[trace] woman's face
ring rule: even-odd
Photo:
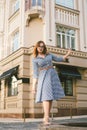
[[[38,53],[43,53],[44,49],[44,45],[45,44],[41,43],[40,44],[37,48]]]

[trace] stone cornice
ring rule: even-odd
[[[3,65],[4,65],[10,62],[24,54],[26,55],[27,53],[27,55],[32,53],[33,51],[33,46],[29,48],[23,47],[22,47],[16,51],[11,54],[0,61],[0,66]]]
[[[66,54],[68,50],[66,49],[59,48],[52,46],[47,46],[49,52],[51,52],[64,55],[65,54]],[[87,53],[86,52],[78,51],[72,51],[70,55],[70,56],[82,58],[87,58]]]
[[[8,56],[1,60],[0,63],[1,66],[6,64],[12,61],[18,57],[19,57],[24,54],[25,55],[29,55],[33,53],[33,50],[34,46],[32,46],[28,48],[24,47],[22,47]],[[53,46],[49,46],[47,45],[48,52],[52,52],[53,53],[62,55],[66,54],[68,50],[66,49],[58,48]],[[80,58],[87,59],[87,53],[86,52],[76,51],[72,51],[70,55],[70,56]]]
[[[81,12],[78,10],[73,9],[66,7],[65,7],[61,5],[57,5],[56,3],[55,7],[61,9],[71,12],[78,14]]]

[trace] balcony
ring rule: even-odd
[[[55,11],[56,23],[61,24],[72,27],[77,28],[79,28],[79,11],[77,10],[75,10],[68,8],[62,6],[56,5]]]
[[[45,3],[44,4],[45,0],[25,0],[25,10],[26,22],[26,26],[29,25],[30,20],[36,18],[43,18],[44,13]]]

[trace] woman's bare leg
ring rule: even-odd
[[[52,101],[43,101],[43,105],[44,115],[44,122],[46,125],[49,121],[49,116],[52,104]]]

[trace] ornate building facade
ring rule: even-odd
[[[87,114],[87,56],[87,25],[86,27],[87,19],[87,0],[0,0],[0,20],[1,18],[0,26],[0,117],[22,117],[25,110],[25,117],[42,117],[43,113],[42,104],[35,104],[35,95],[31,93],[32,87],[32,57],[33,47],[35,43],[39,40],[43,40],[46,44],[49,52],[53,53],[57,55],[62,55],[66,54],[68,48],[72,48],[71,56],[70,54],[69,59],[69,63],[58,63],[54,62],[54,66],[58,73],[63,87],[66,95],[63,99],[53,102],[53,107],[52,111],[54,114],[54,116],[69,116],[70,109],[72,109],[72,114],[75,115]]]

